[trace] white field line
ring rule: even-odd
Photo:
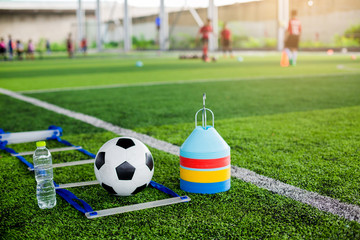
[[[268,190],[277,194],[285,196],[295,200],[312,206],[322,211],[328,212],[345,218],[351,221],[356,221],[360,223],[360,206],[344,203],[332,198],[320,195],[320,194],[304,190],[268,177],[260,175],[252,171],[234,166],[231,166],[231,175],[246,182],[252,183],[257,186]],[[84,122],[96,127],[101,128],[119,135],[133,137],[138,139],[151,147],[155,148],[174,155],[179,155],[179,147],[164,141],[156,139],[147,135],[135,132],[131,130],[119,127],[92,116],[68,110],[52,104],[30,97],[25,96],[5,89],[0,88],[0,93],[7,95],[16,99],[21,100],[46,109]]]
[[[57,113],[70,117],[89,124],[96,127],[101,128],[119,135],[127,136],[136,138],[147,144],[151,147],[173,154],[178,155],[179,153],[179,147],[166,142],[151,137],[147,135],[135,132],[131,130],[119,127],[112,124],[91,116],[66,109],[60,107],[37,99],[19,94],[5,89],[0,88],[0,93],[7,95],[16,99],[21,100]]]
[[[340,202],[341,201],[325,196],[323,196],[317,193],[308,191],[282,182],[265,176],[260,175],[252,171],[234,166],[231,166],[231,175],[246,182],[248,182],[277,194],[285,196],[297,201],[307,204],[316,208],[322,211],[329,212],[336,215],[343,217],[348,220],[352,221],[356,221],[360,223],[360,207],[356,205],[349,204]]]
[[[359,71],[359,69],[358,68],[354,68],[350,67],[340,64],[338,66],[337,64],[337,69],[341,70],[350,71]]]
[[[82,87],[60,88],[46,89],[32,90],[16,91],[19,93],[31,94],[36,93],[59,92],[64,91],[75,91],[84,90],[103,89],[113,88],[132,87],[144,86],[167,85],[184,84],[188,83],[190,84],[194,83],[215,82],[224,82],[245,81],[254,80],[277,79],[292,79],[310,77],[327,77],[336,76],[353,75],[358,74],[353,72],[349,73],[343,73],[325,74],[304,75],[288,76],[257,76],[253,77],[231,78],[226,78],[218,79],[220,78],[208,79],[199,79],[178,81],[168,82],[150,82],[127,84],[116,84],[108,85],[88,86]],[[359,71],[360,74],[360,69],[356,69]]]

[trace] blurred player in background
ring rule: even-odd
[[[51,54],[51,47],[49,39],[47,39],[46,42],[46,46],[47,54]]]
[[[227,27],[226,21],[223,26],[223,28],[221,32],[221,38],[220,40],[224,57],[226,57],[226,52],[228,51],[231,57],[233,57],[232,53],[231,40],[231,32]]]
[[[17,40],[16,43],[16,49],[18,60],[23,60],[24,46],[20,40]]]
[[[10,60],[14,59],[13,58],[13,43],[11,35],[9,35],[8,38],[9,38],[8,45],[9,59]]]
[[[74,45],[73,47],[72,36],[70,32],[67,39],[67,47],[68,57],[71,58],[73,57]]]
[[[291,18],[289,21],[288,29],[287,30],[285,39],[285,50],[287,54],[289,59],[290,65],[295,66],[296,64],[297,54],[299,42],[300,37],[302,29],[301,26],[301,22],[296,18],[297,16],[297,11],[292,9],[291,14]]]
[[[34,60],[34,53],[35,49],[34,44],[33,45],[31,38],[28,42],[26,54],[26,58],[29,59]]]
[[[160,28],[161,20],[159,16],[158,17],[157,16],[155,20],[156,30],[156,45],[159,45],[160,39],[159,41],[160,33]]]
[[[88,54],[87,53],[87,41],[85,37],[83,37],[82,41],[81,39],[81,43],[80,46],[81,44],[81,49],[84,55]]]
[[[3,38],[1,38],[0,41],[0,57],[4,60],[6,60],[6,46],[5,42]]]
[[[202,55],[202,59],[207,62],[211,60],[209,59],[208,54],[208,50],[209,36],[213,31],[211,24],[211,20],[209,19],[207,19],[207,23],[202,27],[200,29],[196,38],[197,40],[200,34],[201,36],[202,46],[202,50],[203,54]]]

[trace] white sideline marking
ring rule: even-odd
[[[337,64],[337,69],[341,70],[354,71],[359,71],[359,69],[358,68],[354,68],[350,67],[340,64],[338,66]]]
[[[131,130],[119,127],[92,116],[72,111],[37,99],[30,97],[25,96],[5,89],[0,88],[0,92],[11,97],[30,103],[36,106],[41,107],[54,112],[76,119],[89,124],[96,127],[101,128],[119,135],[127,136],[137,138],[151,147],[170,153],[175,155],[179,155],[179,147],[161,140],[156,139],[147,135],[135,132]]]
[[[356,221],[360,223],[360,206],[343,203],[335,199],[320,195],[320,194],[304,190],[268,177],[260,175],[252,171],[234,166],[231,166],[231,175],[246,182],[249,182],[259,187],[295,200],[312,206],[322,211],[329,212],[351,221]],[[99,128],[101,128],[119,135],[134,137],[140,140],[151,147],[158,149],[171,154],[178,155],[180,147],[161,140],[156,139],[147,135],[135,132],[131,130],[122,128],[94,117],[80,113],[74,112],[46,102],[30,97],[25,96],[5,89],[0,88],[0,93],[4,94],[9,96],[55,112],[84,122]]]
[[[182,81],[164,82],[147,82],[143,83],[123,84],[102,85],[94,86],[79,87],[65,88],[58,88],[48,89],[32,90],[16,91],[19,93],[31,94],[36,93],[60,92],[65,91],[77,91],[84,90],[103,89],[114,88],[133,87],[146,86],[167,85],[184,84],[188,83],[190,84],[194,83],[215,82],[224,82],[243,81],[254,80],[277,79],[289,79],[309,77],[324,77],[335,76],[354,75],[358,73],[347,73],[341,72],[343,73],[325,74],[304,75],[288,76],[261,76],[253,77],[231,78],[224,78],[218,79],[220,78],[210,79],[199,79]],[[356,69],[359,70],[360,74],[360,69]]]
[[[246,182],[251,183],[261,188],[266,189],[277,194],[285,196],[297,201],[310,205],[322,211],[329,212],[336,215],[343,217],[348,220],[352,221],[356,221],[360,223],[360,207],[356,205],[349,204],[341,202],[338,200],[299,188],[282,182],[265,176],[260,175],[254,172],[247,169],[231,166],[231,175]]]

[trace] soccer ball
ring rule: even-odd
[[[136,63],[136,67],[143,67],[143,62],[141,61],[137,61]]]
[[[120,137],[109,140],[99,150],[96,156],[94,166],[95,174],[102,187],[110,193],[119,196],[127,196],[134,195],[146,188],[152,178],[154,171],[154,162],[151,154],[148,148],[140,141],[136,139],[128,137]]]

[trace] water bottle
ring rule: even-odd
[[[38,205],[41,209],[52,208],[56,205],[56,194],[53,179],[52,159],[51,154],[47,148],[45,141],[40,141],[36,143],[37,148],[34,153],[33,158],[34,167],[35,171],[35,176],[37,183],[36,195],[37,197]]]

